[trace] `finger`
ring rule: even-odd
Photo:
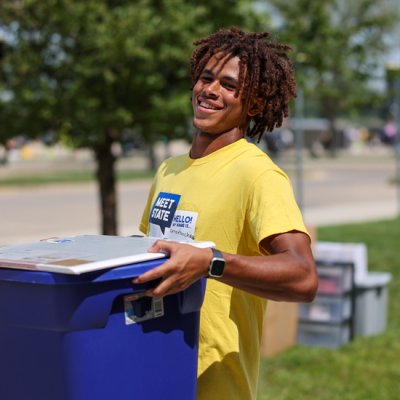
[[[148,289],[144,292],[142,292],[139,294],[135,294],[130,296],[129,299],[132,301],[136,300],[142,297],[163,297],[169,295],[174,294],[180,291],[182,291],[181,290],[172,286],[173,281],[169,282],[163,281],[160,284],[153,288]]]
[[[176,285],[175,281],[172,279],[168,278],[162,281],[155,287],[146,291],[146,296],[155,297],[162,297],[180,292],[184,289]]]
[[[171,243],[171,242],[161,240],[157,240],[148,250],[148,252],[155,252],[170,253]]]
[[[136,284],[140,283],[144,283],[164,277],[167,271],[169,266],[169,262],[167,261],[160,266],[150,270],[135,278],[134,278],[132,282]]]

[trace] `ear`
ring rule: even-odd
[[[263,107],[263,103],[261,98],[257,97],[250,100],[249,105],[247,112],[248,116],[253,117],[258,114],[261,113]]]

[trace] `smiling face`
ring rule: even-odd
[[[239,57],[232,58],[221,68],[226,58],[220,60],[217,55],[211,57],[193,88],[192,95],[192,103],[194,114],[194,118],[193,122],[198,132],[205,133],[211,135],[218,135],[232,132],[240,137],[244,137],[243,116],[243,103],[240,89],[238,97],[234,97],[239,85]]]

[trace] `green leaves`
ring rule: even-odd
[[[356,108],[368,98],[368,80],[375,76],[379,63],[383,57],[386,45],[383,39],[386,32],[391,32],[398,20],[398,8],[391,7],[390,1],[384,0],[362,0],[350,2],[343,0],[322,0],[318,1],[306,0],[291,1],[287,0],[271,0],[273,5],[281,20],[279,28],[281,38],[293,44],[295,48],[295,56],[299,86],[303,88],[308,96],[318,101],[323,105],[332,104],[333,100],[338,106],[338,111],[347,112],[351,107]],[[326,115],[326,109],[321,112]]]
[[[0,6],[0,32],[6,32],[6,54],[0,65],[0,74],[4,89],[13,94],[12,101],[5,102],[0,100],[0,108],[7,108],[6,130],[0,129],[0,136],[21,134],[38,135],[38,130],[32,130],[31,126],[37,126],[42,133],[52,129],[67,134],[61,127],[69,124],[75,140],[80,135],[79,145],[92,146],[96,135],[101,142],[103,133],[111,130],[120,132],[125,129],[135,129],[152,138],[174,133],[176,125],[187,128],[191,112],[188,100],[190,87],[189,62],[193,41],[224,25],[232,25],[246,18],[248,27],[259,23],[259,16],[249,12],[242,18],[243,9],[252,5],[251,1],[231,0],[229,6],[212,0],[206,5],[195,5],[183,0],[158,1],[154,0],[121,1],[89,0],[83,2],[75,0],[53,0],[44,2],[39,0],[20,1],[4,0]]]

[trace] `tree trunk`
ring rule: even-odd
[[[156,170],[157,166],[156,154],[155,153],[154,148],[154,144],[149,144],[148,151],[149,169],[153,171]]]
[[[99,189],[101,211],[102,225],[102,234],[107,235],[118,235],[117,220],[117,204],[116,181],[115,167],[116,159],[112,152],[113,139],[111,133],[107,131],[104,141],[95,146],[94,149],[97,165],[96,175]]]

